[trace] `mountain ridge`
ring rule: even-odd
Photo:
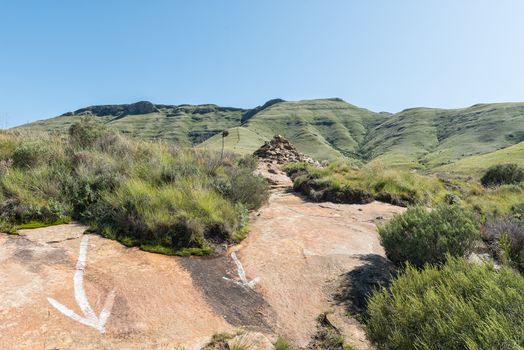
[[[444,166],[468,157],[491,153],[524,141],[524,103],[513,102],[503,103],[480,103],[467,107],[452,109],[425,107],[407,108],[397,113],[375,112],[349,103],[339,98],[287,101],[277,98],[251,109],[232,107],[224,107],[213,104],[189,105],[154,104],[148,101],[141,101],[131,104],[89,106],[57,117],[22,125],[18,129],[50,131],[65,131],[69,125],[80,118],[93,117],[109,127],[128,135],[150,139],[163,139],[184,146],[190,146],[218,150],[222,147],[222,130],[230,130],[230,136],[224,140],[226,150],[241,153],[251,153],[276,134],[281,134],[292,142],[300,152],[320,160],[332,160],[340,158],[348,158],[361,163],[381,163],[385,165],[421,169],[430,169]]]

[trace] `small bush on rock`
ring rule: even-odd
[[[506,184],[515,184],[524,181],[524,169],[520,167],[516,164],[499,164],[488,169],[484,175],[481,179],[482,185],[486,187],[499,185]]]
[[[398,266],[408,262],[418,267],[422,267],[426,263],[440,264],[444,261],[448,253],[454,256],[462,256],[471,252],[474,242],[480,238],[480,230],[478,220],[474,214],[456,205],[442,205],[430,211],[423,207],[411,207],[405,213],[396,215],[388,222],[379,228],[379,233],[388,258]]]
[[[433,266],[427,266],[421,271],[411,265],[393,282],[389,289],[383,289],[374,293],[369,300],[368,307],[369,317],[367,321],[368,334],[379,350],[395,350],[430,349],[463,350],[523,349],[524,343],[524,277],[503,266],[498,272],[488,265],[473,265],[461,258],[451,258],[440,268]]]
[[[487,242],[501,262],[517,268],[522,272],[524,272],[524,224],[510,217],[498,218],[486,224],[483,231],[483,237]]]

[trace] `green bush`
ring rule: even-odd
[[[11,234],[15,234],[17,233],[17,229],[15,225],[8,221],[2,218],[0,218],[0,232],[3,233]]]
[[[18,167],[23,168],[29,168],[34,167],[47,161],[48,150],[44,144],[39,142],[26,142],[28,143],[23,143],[17,146],[13,154],[13,164]]]
[[[422,267],[426,263],[442,263],[448,253],[454,256],[462,256],[470,252],[475,241],[480,239],[480,230],[477,217],[470,212],[456,205],[442,205],[430,211],[423,207],[411,207],[404,213],[395,215],[389,222],[379,228],[379,233],[388,258],[398,266],[408,262],[418,267]]]
[[[69,134],[69,141],[72,146],[76,148],[89,148],[93,146],[98,139],[109,132],[101,125],[87,118],[83,118],[78,122],[73,123],[69,128],[68,132]]]
[[[231,188],[226,192],[226,196],[235,202],[239,202],[246,206],[247,209],[251,210],[259,207],[269,198],[269,191],[266,180],[260,176],[254,176],[250,170],[244,170],[238,171],[231,177]]]
[[[379,350],[443,349],[450,350],[459,349],[482,350],[505,349],[522,349],[524,345],[524,283],[524,277],[503,266],[498,272],[491,266],[470,264],[461,258],[449,258],[447,262],[439,268],[435,266],[427,266],[421,271],[410,265],[392,284],[389,289],[383,289],[374,293],[369,300],[368,307],[369,317],[367,321],[368,334]]]
[[[481,179],[482,185],[486,187],[499,185],[506,184],[515,184],[524,181],[524,169],[520,167],[516,164],[499,164],[488,169]]]

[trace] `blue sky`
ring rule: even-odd
[[[145,1],[88,0],[46,1],[0,0],[0,127],[6,127],[53,116],[92,104],[127,103],[144,100],[160,103],[214,103],[228,106],[253,107],[275,97],[291,100],[327,97],[340,97],[351,103],[377,111],[397,111],[414,106],[461,107],[480,102],[524,101],[524,0],[435,0],[331,1],[285,0]]]

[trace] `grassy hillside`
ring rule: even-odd
[[[443,172],[450,172],[470,175],[474,175],[480,177],[488,167],[503,163],[515,163],[523,167],[524,167],[524,142],[517,143],[518,144],[492,152],[486,154],[467,157],[453,163],[435,168],[434,171]]]
[[[229,152],[237,153],[242,155],[251,154],[263,144],[268,138],[261,136],[246,128],[240,127],[229,128],[229,135],[224,140],[224,149]],[[206,149],[212,151],[220,151],[222,147],[222,138],[221,134],[217,134],[198,145],[197,148]]]
[[[259,141],[268,140],[277,134],[281,134],[292,142],[300,152],[321,160],[331,160],[343,157],[360,158],[360,147],[368,130],[378,125],[388,117],[388,113],[377,113],[351,105],[339,99],[319,99],[321,100],[289,101],[279,101],[257,108],[258,112],[245,119],[240,129],[247,131],[240,134],[240,138],[225,144],[226,148],[232,152],[236,149],[228,146],[232,145],[243,150],[253,152],[263,143]],[[205,143],[206,147],[214,148],[221,147],[221,135],[216,135]],[[234,136],[236,131],[232,130],[229,134]]]
[[[368,159],[388,165],[405,166],[416,168],[433,168],[455,162],[466,157],[493,152],[500,149],[511,146],[524,140],[524,103],[505,103],[503,104],[483,104],[461,109],[433,109],[423,108],[409,109],[394,115],[369,133],[362,149],[363,153]]]
[[[43,131],[66,131],[70,125],[85,117],[94,118],[108,127],[121,132],[130,136],[144,138],[151,140],[160,139],[176,143],[183,146],[195,145],[200,143],[215,134],[223,130],[240,124],[240,120],[245,110],[237,108],[220,107],[215,105],[181,105],[177,106],[167,105],[156,105],[146,102],[137,102],[139,103],[128,105],[94,106],[67,113],[61,116],[24,125],[20,129]]]
[[[261,135],[270,137],[276,134],[281,134],[293,142],[299,151],[317,158],[324,159],[338,158],[342,155],[353,158],[360,158],[360,146],[363,142],[368,129],[383,122],[389,115],[372,112],[368,110],[354,106],[338,99],[325,99],[323,100],[311,100],[292,102],[282,102],[271,106],[258,113],[246,122],[243,126]]]
[[[354,106],[339,99],[326,99],[295,101],[286,101],[275,99],[251,110],[205,105],[194,106],[188,105],[157,105],[147,102],[140,102],[130,105],[92,106],[58,117],[25,125],[20,128],[40,131],[66,130],[69,125],[83,117],[95,118],[108,127],[129,135],[149,139],[162,139],[184,146],[192,146],[218,151],[222,146],[221,130],[229,129],[229,135],[225,140],[225,150],[243,154],[251,153],[276,134],[281,134],[291,141],[299,151],[320,160],[332,160],[346,157],[366,163],[402,168],[433,169],[468,171],[468,162],[488,162],[494,164],[507,158],[503,152],[496,152],[524,141],[524,103],[481,104],[461,109],[414,108],[405,110],[396,114],[378,113]],[[471,158],[479,155],[487,155],[481,158]]]

